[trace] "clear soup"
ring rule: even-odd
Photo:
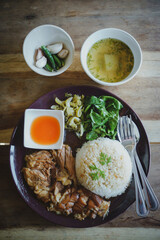
[[[95,43],[91,48],[88,53],[87,58],[87,64],[90,71],[93,76],[98,79],[105,82],[118,82],[126,78],[131,72],[133,68],[134,62],[134,57],[132,52],[130,48],[123,42],[119,40],[110,38],[106,38],[108,39],[103,39]]]

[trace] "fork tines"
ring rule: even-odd
[[[120,134],[122,138],[122,139],[131,138],[135,137],[134,130],[134,125],[132,120],[132,116],[130,115],[126,116],[119,117],[118,127],[120,132]]]

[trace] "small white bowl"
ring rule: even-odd
[[[67,70],[72,63],[73,62],[74,52],[74,45],[72,40],[68,33],[66,32],[61,28],[57,26],[53,25],[47,25],[49,24],[45,25],[42,25],[35,28],[30,32],[29,33],[26,37],[23,44],[23,55],[26,62],[29,67],[35,72],[41,75],[46,76],[55,76],[60,74]],[[65,48],[69,50],[69,53],[66,59],[65,64],[64,66],[55,72],[56,71],[50,72],[48,72],[48,71],[44,69],[40,69],[35,66],[35,51],[43,45],[47,45],[58,42],[61,42],[64,44]]]
[[[54,110],[36,109],[27,109],[25,110],[24,119],[24,147],[36,149],[61,149],[63,144],[64,132],[64,115],[63,111],[59,110]],[[41,116],[50,116],[55,118],[58,120],[60,127],[60,135],[59,139],[56,143],[48,145],[40,144],[39,144],[33,141],[31,135],[31,126],[33,121],[38,117],[40,117]]]
[[[122,30],[114,28],[105,28],[107,29],[102,29],[95,32],[88,37],[83,44],[81,50],[81,54],[80,59],[81,57],[81,63],[84,70],[89,77],[94,81],[102,85],[107,86],[114,86],[123,84],[127,82],[133,78],[136,75],[140,68],[142,63],[142,52],[140,46],[134,37],[132,36],[128,33]],[[93,44],[102,39],[106,39],[107,38],[112,38],[120,40],[126,44],[131,50],[134,56],[134,64],[133,68],[131,72],[125,79],[118,82],[112,83],[108,82],[104,82],[94,77],[89,70],[87,64],[87,55]]]

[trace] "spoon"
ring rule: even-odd
[[[146,201],[147,207],[152,211],[153,211],[157,210],[159,206],[159,202],[158,199],[155,194],[147,178],[140,161],[139,157],[136,150],[135,152],[134,150],[134,155],[136,162],[137,167],[140,174],[140,177],[142,181],[142,185],[144,190],[144,193]],[[140,137],[139,131],[135,123],[133,121],[134,126],[136,141],[138,144]]]

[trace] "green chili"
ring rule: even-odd
[[[45,46],[41,46],[41,48],[47,58],[50,62],[55,72],[56,71],[57,71],[55,62],[50,52]]]
[[[58,68],[58,69],[61,68],[62,65],[60,59],[58,58],[59,57],[53,54],[52,55],[53,57]]]
[[[53,70],[53,68],[47,63],[44,68],[46,70],[50,72],[54,71]]]
[[[62,68],[65,64],[65,60],[63,59],[61,59],[61,62]]]

